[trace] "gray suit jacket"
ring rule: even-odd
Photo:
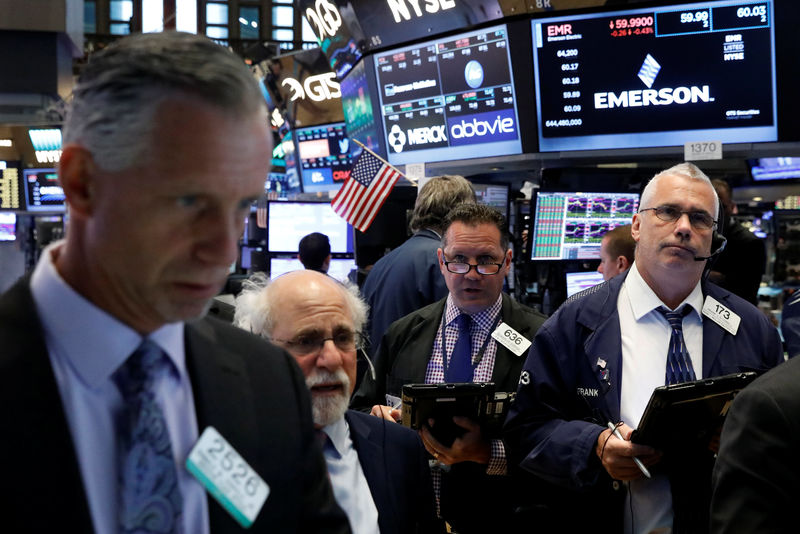
[[[193,388],[199,430],[212,424],[269,484],[271,492],[249,532],[350,532],[346,517],[335,502],[321,452],[313,435],[308,394],[302,374],[290,356],[254,336],[211,318],[186,324],[185,335],[187,365]],[[77,532],[93,532],[93,528],[73,442],[26,277],[0,297],[0,401],[6,412],[0,444],[0,457],[7,459],[0,497],[4,509],[2,525],[9,532],[58,532],[65,528]],[[215,500],[209,499],[210,532],[227,534],[244,531]]]

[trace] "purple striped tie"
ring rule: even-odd
[[[669,311],[661,307],[655,309],[666,318],[672,329],[667,358],[665,383],[669,385],[683,382],[696,380],[696,378],[688,351],[686,348],[682,331],[682,323],[683,317],[691,311],[691,307],[687,305],[679,312]]]

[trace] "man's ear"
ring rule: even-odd
[[[437,251],[437,255],[440,268],[443,274],[444,273],[446,269],[444,262],[443,249],[438,247]]]
[[[630,267],[630,263],[627,258],[626,256],[621,255],[617,257],[616,265],[618,272],[623,272],[629,268]]]
[[[96,167],[91,154],[86,148],[76,144],[69,144],[63,147],[58,169],[59,181],[69,204],[71,216],[87,216],[91,214],[93,207],[96,172]]]
[[[639,213],[634,213],[631,226],[631,234],[634,240],[638,243],[640,236],[640,231],[641,217]]]

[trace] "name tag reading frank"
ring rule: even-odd
[[[521,356],[526,353],[532,342],[527,339],[508,324],[501,322],[492,334],[492,338],[494,339],[517,356]]]

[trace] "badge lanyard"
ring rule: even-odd
[[[482,360],[485,351],[491,338],[491,332],[495,330],[501,321],[501,314],[498,314],[491,327],[489,330],[490,334],[486,336],[477,358],[477,359],[473,364],[471,360],[471,365],[473,373]],[[442,353],[442,363],[444,376],[447,376],[448,363],[448,359],[446,350],[445,335],[446,326],[443,321],[442,327],[440,329],[440,337]],[[471,338],[471,331],[470,333],[470,340]]]

